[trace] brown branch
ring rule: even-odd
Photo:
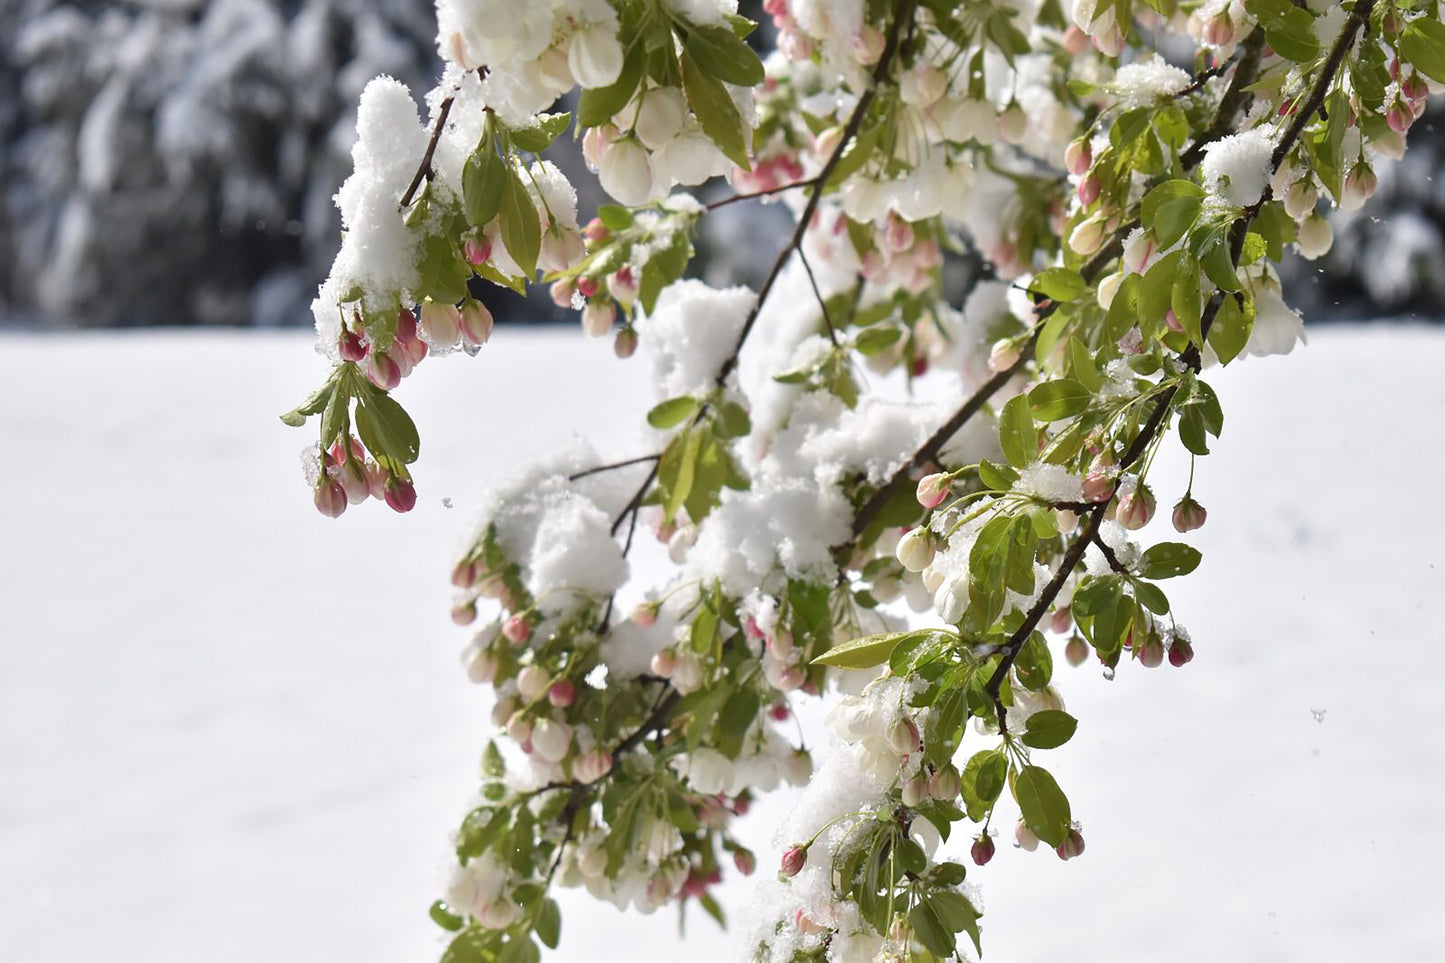
[[[838,145],[821,170],[812,181],[810,194],[789,241],[780,252],[760,287],[754,304],[743,324],[732,352],[720,368],[714,381],[721,388],[737,364],[741,349],[751,331],[772,288],[793,252],[800,247],[820,202],[829,178],[859,130],[867,111],[874,99],[878,85],[886,79],[899,46],[900,30],[905,21],[912,23],[916,0],[901,0],[886,37],[885,47],[872,74],[873,82],[859,99],[845,127]]]
[[[1365,26],[1376,0],[1357,0],[1356,4],[1335,42],[1318,79],[1302,107],[1298,109],[1293,121],[1273,153],[1271,159],[1272,170],[1277,171],[1284,159],[1316,112],[1321,109],[1333,80],[1355,39],[1356,33]]]
[[[1220,101],[1213,123],[1181,157],[1181,162],[1185,169],[1191,169],[1202,160],[1206,146],[1222,137],[1233,128],[1236,114],[1252,100],[1253,94],[1246,89],[1255,79],[1262,56],[1265,41],[1263,28],[1256,27],[1244,44],[1243,51],[1231,81]]]
[[[819,178],[815,177],[748,193],[737,194],[706,204],[705,211],[712,211],[734,203],[752,200],[774,195],[797,188],[814,186]]]
[[[399,204],[399,209],[403,210],[410,205],[423,180],[429,180],[433,175],[431,163],[442,132],[455,99],[455,91],[442,101],[426,147],[417,169]]]
[[[657,462],[660,458],[661,454],[652,454],[613,463],[601,465],[574,473],[568,476],[567,481],[575,481],[588,476],[613,470],[649,462]]]
[[[833,323],[829,315],[826,302],[822,295],[811,267],[802,248],[798,247],[797,253],[819,306],[826,328],[829,339],[835,349],[840,346]]]

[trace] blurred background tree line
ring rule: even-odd
[[[432,0],[6,0],[0,11],[0,324],[53,328],[155,325],[310,325],[309,303],[334,254],[340,225],[332,196],[349,171],[357,95],[370,77],[386,72],[420,90],[431,87],[437,71]],[[1402,162],[1380,164],[1380,189],[1364,211],[1332,214],[1337,240],[1329,256],[1311,264],[1295,257],[1285,264],[1288,298],[1310,321],[1391,317],[1445,320],[1445,175],[1445,112],[1434,97],[1430,112],[1410,129],[1410,150]],[[773,252],[745,241],[760,217],[783,218],[779,209],[737,205],[705,220],[696,269],[718,283],[761,275]],[[488,285],[486,295],[500,321],[576,320],[540,293],[526,301]],[[602,199],[591,178],[569,169],[585,214]],[[741,11],[767,23],[754,0]],[[561,151],[559,165],[577,153]]]

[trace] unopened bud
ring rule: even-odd
[[[806,864],[808,853],[807,847],[800,845],[793,845],[784,852],[781,860],[779,874],[780,878],[790,878],[797,875]]]
[[[530,622],[523,616],[519,614],[510,617],[504,622],[502,632],[505,638],[514,645],[521,645],[531,636],[532,628]]]
[[[459,602],[451,608],[451,615],[452,621],[459,626],[464,626],[470,624],[476,619],[477,613],[475,602],[470,600],[463,602]]]
[[[461,315],[454,305],[429,301],[423,304],[420,321],[420,328],[427,341],[435,348],[450,348],[457,344],[460,335]]]
[[[900,797],[903,805],[910,808],[915,808],[929,798],[929,791],[928,782],[921,773],[917,773],[903,780],[900,789]]]
[[[468,300],[460,312],[460,329],[463,339],[469,344],[476,346],[485,344],[493,331],[494,323],[493,316],[486,306],[475,300]]]
[[[1015,845],[1029,852],[1036,850],[1039,844],[1039,839],[1022,819],[1016,824],[1015,833]]]
[[[341,358],[345,361],[356,363],[364,360],[367,353],[367,345],[359,335],[343,326],[338,342],[338,351]]]
[[[989,369],[997,373],[1011,369],[1018,363],[1021,353],[1017,343],[1012,339],[1001,339],[992,346],[988,360]]]
[[[1090,175],[1081,180],[1077,188],[1077,197],[1082,206],[1087,207],[1092,204],[1100,197],[1101,187],[1098,177]]]
[[[1064,841],[1056,848],[1057,855],[1064,860],[1068,860],[1077,857],[1083,853],[1085,848],[1084,839],[1078,830],[1071,829]]]
[[[597,338],[606,336],[611,330],[616,314],[616,307],[611,302],[590,301],[583,310],[581,319],[584,332],[588,337]]]
[[[1203,526],[1207,517],[1206,509],[1190,496],[1186,494],[1174,507],[1172,517],[1173,524],[1178,532],[1185,533],[1195,530]]]
[[[408,479],[393,477],[386,481],[384,498],[387,505],[398,513],[405,513],[411,511],[415,506],[417,499],[417,494],[413,483]]]
[[[630,614],[630,620],[642,627],[649,627],[656,623],[659,614],[660,602],[645,602],[637,605]]]
[[[1137,647],[1136,656],[1141,665],[1147,668],[1156,668],[1162,664],[1164,657],[1164,649],[1161,638],[1152,633],[1145,640],[1143,644]]]
[[[1065,168],[1071,175],[1083,177],[1092,165],[1092,148],[1087,138],[1081,137],[1071,142],[1065,150],[1064,159]]]
[[[677,666],[677,655],[672,649],[664,649],[653,656],[650,663],[652,673],[664,679],[671,678]]]
[[[995,845],[990,835],[984,834],[975,840],[970,850],[971,857],[977,866],[984,866],[991,860],[995,852]]]
[[[896,558],[908,572],[920,572],[929,566],[935,554],[935,548],[927,528],[917,527],[908,532],[900,539],[895,551]]]
[[[315,506],[322,514],[332,518],[338,517],[345,512],[348,502],[346,494],[341,484],[333,479],[323,476],[319,481],[314,491],[313,499]]]
[[[587,784],[595,782],[610,772],[614,762],[612,754],[608,751],[600,748],[595,748],[580,757],[573,765],[573,776],[580,782]]]
[[[1309,260],[1313,260],[1326,254],[1333,245],[1334,232],[1329,220],[1317,213],[1313,213],[1299,225],[1297,243],[1301,256]]]
[[[1191,642],[1177,638],[1169,647],[1168,658],[1171,665],[1175,667],[1182,667],[1193,659],[1194,655]]]
[[[893,750],[900,755],[908,755],[918,752],[921,746],[921,736],[915,723],[906,716],[901,716],[889,725],[885,735],[888,743]]]
[[[548,700],[551,705],[558,708],[564,708],[569,706],[575,701],[576,689],[574,683],[567,679],[562,679],[553,683],[548,690]]]
[[[1087,660],[1089,653],[1089,646],[1080,636],[1074,636],[1067,641],[1064,651],[1066,661],[1075,668],[1081,665]]]
[[[1120,500],[1118,508],[1117,519],[1126,530],[1135,531],[1147,525],[1155,513],[1156,501],[1152,493],[1146,485],[1140,483],[1135,490]]]
[[[464,244],[464,254],[468,262],[474,266],[480,266],[484,264],[490,259],[492,250],[492,243],[489,237],[481,236],[467,238]]]
[[[951,480],[946,473],[935,473],[926,476],[919,480],[916,490],[917,501],[926,509],[933,509],[945,500],[948,494]]]
[[[740,873],[745,876],[751,875],[756,870],[756,857],[750,850],[740,847],[733,851],[733,859],[735,866]]]
[[[1070,234],[1068,240],[1069,247],[1077,253],[1084,256],[1090,256],[1097,252],[1103,243],[1104,231],[1104,220],[1096,213],[1077,224]]]
[[[635,328],[629,325],[619,329],[614,340],[614,354],[620,359],[630,358],[636,351],[638,344],[638,338]]]
[[[934,773],[929,782],[929,794],[933,799],[941,801],[951,801],[959,796],[961,789],[961,779],[958,771],[953,765],[949,764],[939,769]]]
[[[1084,497],[1086,501],[1097,503],[1108,501],[1113,496],[1116,483],[1112,473],[1096,467],[1085,476],[1082,487]]]

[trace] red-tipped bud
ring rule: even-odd
[[[920,772],[903,780],[900,789],[900,797],[903,805],[910,808],[916,808],[929,798],[929,790],[928,781]]]
[[[460,329],[463,339],[470,345],[479,346],[485,344],[493,331],[494,319],[490,311],[478,301],[468,300],[460,312]]]
[[[949,491],[951,480],[947,474],[941,473],[935,473],[923,477],[917,484],[916,493],[917,500],[925,509],[933,509],[945,500]]]
[[[458,588],[467,588],[475,584],[479,573],[479,565],[475,562],[463,560],[454,565],[451,575],[451,584]]]
[[[1064,165],[1071,175],[1083,177],[1092,165],[1092,149],[1087,139],[1082,137],[1071,142],[1066,149],[1064,156]]]
[[[1205,523],[1207,516],[1207,510],[1190,496],[1186,495],[1174,507],[1172,515],[1172,522],[1178,532],[1185,533],[1201,528]]]
[[[1134,531],[1144,527],[1152,518],[1156,509],[1156,501],[1148,487],[1141,483],[1133,491],[1119,501],[1117,517],[1120,524],[1127,530]]]
[[[977,866],[984,866],[991,860],[995,852],[995,845],[992,838],[985,833],[975,840],[970,850],[971,857]]]
[[[470,600],[463,602],[459,602],[451,608],[451,615],[452,621],[459,626],[464,626],[470,624],[476,619],[477,613],[475,602]]]
[[[564,278],[553,283],[549,290],[550,296],[555,306],[564,309],[568,309],[572,307],[573,296],[577,289],[572,281]]]
[[[1074,636],[1067,641],[1064,651],[1066,661],[1075,668],[1081,665],[1087,660],[1089,653],[1089,646],[1080,636]]]
[[[532,627],[529,621],[523,616],[519,614],[510,617],[503,623],[502,634],[514,645],[520,645],[526,642],[531,635]]]
[[[367,346],[363,339],[356,333],[346,328],[343,328],[338,341],[338,349],[340,357],[345,361],[356,363],[363,361],[367,353]]]
[[[1185,640],[1177,639],[1169,646],[1168,658],[1171,665],[1175,667],[1181,667],[1193,660],[1194,654],[1191,643]]]
[[[474,266],[480,266],[484,264],[490,259],[492,251],[492,241],[484,235],[479,237],[469,238],[464,242],[464,254],[468,262]]]
[[[364,371],[365,375],[370,382],[385,391],[389,391],[395,388],[400,382],[402,376],[400,367],[388,354],[380,352],[373,352],[366,357]]]
[[[671,677],[677,668],[677,655],[672,649],[664,649],[653,656],[650,663],[652,673],[664,679]]]
[[[735,866],[740,873],[745,876],[751,875],[756,870],[756,857],[750,850],[740,847],[734,850],[733,859]]]
[[[1081,180],[1077,188],[1077,194],[1080,204],[1086,207],[1092,204],[1099,198],[1101,191],[1101,185],[1097,177],[1089,176]]]
[[[1056,849],[1056,853],[1061,859],[1066,860],[1078,857],[1084,852],[1085,846],[1083,837],[1078,830],[1071,829],[1068,835]]]
[[[411,511],[415,506],[417,499],[417,494],[414,486],[410,480],[393,477],[386,482],[384,497],[387,505],[398,513],[405,513]]]
[[[897,719],[888,726],[885,735],[887,742],[894,751],[900,755],[910,755],[919,751],[921,747],[921,736],[915,723],[905,716]]]
[[[315,506],[322,514],[332,518],[338,517],[344,513],[348,503],[347,495],[340,483],[330,478],[322,477],[315,488],[313,498]]]
[[[600,748],[595,748],[579,757],[574,764],[573,771],[574,778],[585,784],[593,783],[609,773],[612,769],[614,761],[611,752]]]
[[[930,779],[928,788],[929,794],[933,799],[941,801],[952,801],[959,796],[961,789],[961,780],[958,770],[950,763],[937,770]]]
[[[1386,122],[1390,129],[1401,134],[1406,133],[1415,120],[1415,113],[1408,104],[1397,100],[1386,110]]]
[[[1068,631],[1072,625],[1072,616],[1070,607],[1066,605],[1055,610],[1050,617],[1050,627],[1053,632],[1061,634]]]
[[[1162,664],[1164,657],[1164,647],[1158,636],[1151,634],[1137,650],[1137,658],[1141,665],[1147,668],[1155,668]]]
[[[633,610],[630,616],[631,621],[642,627],[649,627],[657,622],[660,605],[656,602],[645,602],[637,605]]]
[[[407,343],[418,340],[416,318],[413,312],[405,307],[399,310],[394,337],[398,342]]]
[[[636,351],[638,343],[638,337],[636,331],[632,326],[628,325],[619,329],[614,340],[614,354],[620,359],[630,358]]]
[[[1108,501],[1113,496],[1116,482],[1112,472],[1096,467],[1089,472],[1084,479],[1082,487],[1085,500],[1096,503]]]
[[[604,225],[600,218],[594,217],[587,224],[583,230],[584,237],[591,242],[599,242],[604,241],[608,238],[610,233],[608,228]]]
[[[573,682],[567,679],[561,679],[552,683],[548,690],[548,700],[551,705],[558,708],[564,708],[570,706],[576,699],[576,688]]]
[[[797,875],[806,864],[808,853],[807,847],[800,845],[795,845],[788,848],[782,856],[779,874],[780,878],[790,878]]]

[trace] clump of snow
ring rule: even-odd
[[[652,312],[640,317],[636,323],[641,343],[646,346],[652,361],[652,378],[661,398],[707,394],[713,387],[717,373],[735,346],[744,321],[755,301],[756,293],[743,285],[717,290],[696,279],[685,279],[668,286],[660,294]]]
[[[1125,65],[1117,71],[1112,86],[1115,93],[1119,96],[1121,105],[1127,108],[1134,108],[1152,105],[1162,98],[1173,97],[1190,85],[1191,77],[1187,72],[1166,62],[1156,54],[1152,59]]]
[[[1015,490],[1053,503],[1083,501],[1082,481],[1062,465],[1036,462],[1022,469],[1019,479],[1014,486]]]
[[[830,580],[835,569],[829,548],[846,540],[851,532],[852,507],[837,489],[798,479],[760,480],[748,491],[724,490],[719,506],[699,525],[696,542],[688,554],[686,565],[690,575],[706,582],[717,579],[728,594],[744,596],[780,567],[787,576],[816,582]]]
[[[854,474],[863,474],[871,485],[885,482],[951,412],[951,405],[892,402],[872,395],[862,398],[854,409],[849,409],[833,394],[815,391],[798,398],[786,428],[779,431],[773,441],[766,466],[792,476],[811,476],[828,485]]]
[[[1261,198],[1272,174],[1271,157],[1275,145],[1272,133],[1264,127],[1257,127],[1245,132],[1222,138],[1207,147],[1201,166],[1201,174],[1207,187],[1229,204],[1241,207],[1253,204]]]

